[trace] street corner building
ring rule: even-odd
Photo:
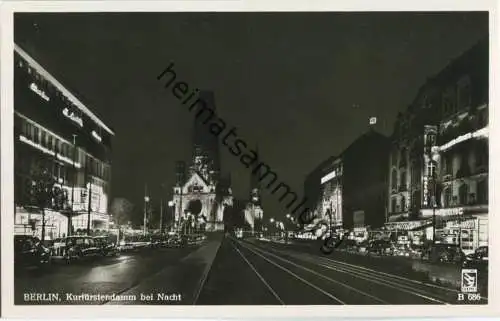
[[[308,206],[312,212],[312,216],[332,225],[339,234],[348,231],[353,232],[369,228],[381,228],[385,223],[386,169],[388,153],[390,146],[389,138],[370,128],[367,132],[359,137],[340,154],[329,158],[316,167],[306,178],[304,185],[304,192],[309,202]]]
[[[108,211],[108,199],[110,191],[111,163],[111,145],[114,132],[71,92],[65,87],[23,49],[15,44],[14,65],[14,115],[15,231],[15,235],[31,235],[50,240],[85,231],[90,227],[92,233],[109,230],[110,218]],[[60,195],[61,203],[54,199],[48,199],[42,202],[33,198],[31,190],[37,183],[36,172],[41,170],[49,174],[55,183],[51,186],[59,191],[49,195]]]
[[[411,239],[413,243],[422,243],[426,240],[442,243],[458,245],[465,254],[472,253],[479,247],[488,245],[488,142],[489,50],[486,38],[454,60],[440,72],[426,81],[421,87],[411,105],[398,116],[391,139],[391,149],[388,178],[388,228]]]

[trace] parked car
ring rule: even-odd
[[[432,245],[424,252],[423,259],[428,260],[433,263],[440,262],[455,263],[459,263],[463,261],[466,255],[460,249],[458,245],[454,244],[440,243]]]
[[[15,268],[31,266],[42,267],[48,264],[50,264],[51,260],[50,250],[45,246],[42,243],[37,237],[26,235],[14,235],[14,264]]]
[[[87,258],[99,256],[101,252],[100,248],[96,244],[93,237],[89,236],[71,236],[55,240],[52,250],[52,254],[53,258],[62,259],[66,260],[67,264],[74,260],[81,260]]]
[[[164,240],[164,236],[162,235],[153,235],[152,237],[151,235],[149,247],[152,248],[158,248],[163,247]]]
[[[411,244],[409,248],[410,253],[410,257],[415,258],[421,258],[424,252],[424,248],[423,245],[419,244]]]
[[[395,246],[393,253],[394,256],[397,256],[410,257],[411,251],[409,247],[410,246],[399,244]]]
[[[107,236],[97,236],[93,238],[96,245],[100,252],[100,255],[105,256],[117,256],[120,254],[120,250],[116,243],[109,237]]]
[[[481,246],[475,250],[475,252],[464,257],[462,264],[463,268],[475,268],[479,270],[487,271],[488,263],[488,246]]]
[[[392,255],[392,245],[390,241],[388,240],[374,240],[369,244],[368,251],[370,253],[380,255]]]
[[[131,240],[127,238],[123,238],[118,244],[118,250],[121,252],[126,252],[131,251],[135,249],[135,247],[132,240]]]

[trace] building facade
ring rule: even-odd
[[[262,206],[261,197],[261,186],[260,182],[259,177],[261,177],[261,173],[260,168],[254,173],[250,173],[250,189],[249,198],[245,206],[244,212],[245,222],[250,226],[252,231],[261,231],[263,227],[263,221],[264,211]],[[258,148],[256,148],[257,153],[258,155]]]
[[[488,241],[488,103],[489,52],[488,43],[485,39],[453,61],[449,65],[423,85],[413,103],[397,120],[394,131],[389,169],[388,226],[406,231],[421,231],[424,238],[441,242],[458,244],[464,252],[471,252],[480,246],[486,245]]]
[[[371,129],[358,138],[338,156],[331,157],[322,163],[308,175],[304,184],[305,193],[313,216],[319,221],[331,223],[334,227],[347,230],[374,228],[382,227],[385,222],[386,210],[385,206],[386,190],[386,167],[389,149],[389,139]]]
[[[14,64],[14,118],[15,198],[15,223],[16,233],[40,235],[42,227],[40,210],[27,196],[34,168],[44,168],[51,173],[56,181],[56,185],[66,196],[64,208],[56,210],[49,208],[45,209],[46,217],[45,232],[46,238],[55,238],[81,231],[87,230],[89,217],[91,230],[107,230],[109,226],[108,199],[110,191],[111,165],[111,144],[114,132],[72,93],[66,88],[19,46],[15,45]]]
[[[342,208],[343,204],[342,199],[342,184],[343,166],[341,157],[337,157],[327,166],[323,168],[322,175],[320,179],[320,198],[316,204],[316,210],[322,219],[326,220],[336,227],[342,227],[342,215],[343,213]]]

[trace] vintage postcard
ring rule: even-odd
[[[224,2],[59,2],[3,3],[1,12],[2,160],[2,311],[5,316],[54,317],[65,311],[64,316],[220,317],[285,316],[367,317],[400,316],[486,316],[498,313],[498,297],[491,291],[498,279],[493,267],[498,245],[493,233],[498,222],[493,191],[494,145],[494,68],[498,54],[494,2],[457,3],[457,8],[432,6],[400,8],[386,1],[377,7],[319,5]]]

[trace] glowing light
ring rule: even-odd
[[[68,108],[64,108],[66,109],[63,109],[63,114],[74,122],[83,127],[83,121],[81,117],[77,116],[74,112],[70,112]]]
[[[92,131],[92,136],[99,142],[103,141],[102,140],[101,136],[99,134],[98,135],[96,131]]]
[[[485,127],[474,132],[463,135],[456,138],[445,144],[440,147],[439,148],[440,151],[444,151],[450,148],[455,145],[470,139],[475,138],[480,138],[485,137],[485,138],[489,136],[488,129],[489,128]]]
[[[66,157],[59,154],[57,154],[57,158],[60,160],[65,162],[71,165],[73,165],[73,161],[69,158]],[[81,168],[81,164],[80,164],[76,162],[75,161],[74,166],[77,168]]]
[[[26,143],[31,146],[38,149],[43,152],[52,156],[55,156],[55,153],[52,151],[26,138],[25,136],[21,135],[19,137],[22,142]]]
[[[39,95],[42,99],[46,100],[47,102],[51,100],[50,99],[43,90],[39,89],[37,85],[35,83],[31,83],[30,87],[29,88],[34,92]]]
[[[328,181],[336,177],[336,172],[335,170],[326,175],[321,178],[321,184],[323,184]]]
[[[371,117],[369,120],[369,124],[371,125],[375,125],[377,122],[377,118],[375,117]]]

